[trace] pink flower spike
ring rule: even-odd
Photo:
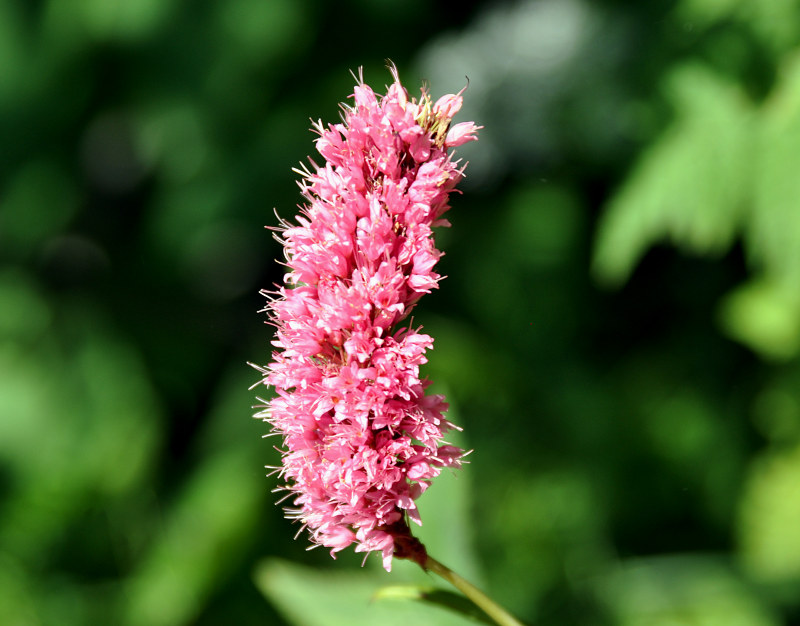
[[[443,417],[447,407],[442,396],[425,393],[429,382],[419,373],[434,339],[411,327],[407,317],[422,294],[436,288],[441,277],[434,270],[442,253],[435,248],[432,227],[450,225],[442,216],[449,208],[448,197],[464,171],[447,149],[476,139],[479,127],[470,121],[450,127],[450,120],[461,107],[462,93],[442,97],[434,105],[424,90],[418,101],[410,97],[392,67],[393,82],[382,97],[361,81],[353,88],[352,105],[343,107],[344,122],[326,126],[315,122],[316,146],[325,163],[297,169],[305,202],[293,225],[283,222],[280,230],[287,270],[283,286],[271,293],[266,310],[277,329],[271,365],[257,368],[276,393],[259,414],[284,440],[281,474],[294,505],[286,513],[309,530],[312,542],[328,547],[333,555],[353,543],[357,552],[380,551],[385,569],[391,570],[392,558],[420,554],[417,541],[411,536],[408,521],[422,524],[415,502],[444,467],[458,468],[465,451],[444,442],[445,433],[455,427]]]

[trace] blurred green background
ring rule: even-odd
[[[358,66],[377,91],[390,81],[383,59],[392,58],[411,92],[427,79],[435,97],[470,84],[460,117],[484,125],[480,141],[459,149],[469,173],[438,242],[444,251],[442,289],[423,299],[414,317],[437,339],[426,373],[450,399],[462,446],[475,449],[464,472],[443,475],[419,503],[425,525],[418,533],[436,557],[474,580],[526,621],[538,624],[768,626],[800,622],[800,0],[548,0],[429,2],[418,0],[0,0],[0,625],[276,625],[465,624],[465,619],[409,600],[371,597],[383,584],[438,583],[400,562],[391,574],[347,551],[334,563],[324,550],[306,552],[307,542],[283,517],[264,467],[278,460],[263,423],[250,418],[258,375],[245,362],[268,363],[272,328],[263,324],[259,291],[281,281],[280,250],[265,227],[292,216],[300,199],[291,168],[313,152],[309,118],[336,121]]]

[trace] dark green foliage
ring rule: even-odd
[[[470,83],[461,120],[485,125],[480,142],[463,147],[468,177],[449,217],[454,228],[439,232],[445,282],[418,306],[413,318],[437,339],[426,373],[451,402],[451,419],[465,428],[457,442],[474,451],[464,472],[442,476],[421,501],[422,538],[434,556],[472,580],[525,620],[537,624],[705,624],[769,626],[800,620],[800,4],[795,0],[682,0],[674,2],[551,0],[480,2],[235,0],[182,3],[172,0],[0,0],[0,624],[179,626],[193,624],[459,624],[464,618],[377,590],[384,585],[440,586],[405,562],[390,575],[348,551],[334,563],[324,551],[305,552],[306,541],[274,506],[276,478],[263,476],[280,458],[262,423],[249,418],[259,375],[244,364],[269,362],[272,327],[262,324],[260,291],[281,282],[280,249],[265,228],[293,215],[300,200],[291,168],[314,151],[308,118],[334,122],[359,66],[376,89],[389,81],[383,59],[394,59],[409,89],[428,78],[434,97]]]

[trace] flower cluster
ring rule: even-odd
[[[307,202],[294,224],[283,223],[280,229],[286,257],[285,286],[271,294],[266,310],[277,328],[272,364],[262,369],[264,383],[277,391],[260,414],[284,440],[283,466],[278,468],[295,503],[286,515],[299,519],[315,543],[331,548],[331,555],[354,542],[360,552],[382,551],[384,567],[389,570],[401,527],[407,529],[406,518],[421,524],[415,502],[444,467],[458,467],[464,451],[443,441],[443,434],[455,427],[443,417],[447,407],[443,396],[424,393],[429,382],[418,373],[434,340],[405,321],[418,299],[438,286],[440,275],[433,270],[441,254],[434,246],[432,227],[449,224],[440,217],[449,208],[448,196],[464,172],[447,150],[476,138],[477,126],[471,122],[449,125],[462,103],[461,93],[448,95],[433,103],[424,88],[419,101],[411,99],[392,68],[394,82],[380,98],[360,79],[354,90],[352,106],[343,105],[343,123],[326,126],[315,122],[316,147],[326,164],[302,170],[300,186]]]

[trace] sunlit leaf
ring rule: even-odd
[[[763,357],[771,359],[785,360],[795,356],[800,348],[800,301],[799,294],[786,286],[773,281],[753,280],[737,288],[725,296],[720,307],[720,321],[723,328],[731,337],[747,346]]]
[[[798,5],[795,0],[760,0],[756,2],[751,2],[747,0],[739,0],[738,18],[753,31],[761,44],[777,57],[796,47],[800,33],[800,22],[797,18]]]
[[[747,0],[684,0],[676,6],[676,14],[687,29],[697,30],[717,27],[721,24],[735,22],[747,28],[755,39],[773,55],[777,57],[796,46],[800,29],[797,17],[798,6],[795,0],[761,0],[754,2]]]
[[[776,85],[759,118],[758,150],[754,162],[756,175],[753,207],[745,234],[748,254],[768,279],[779,281],[794,291],[800,282],[800,177],[797,172],[800,161],[800,53],[785,64]]]
[[[739,533],[742,561],[748,572],[757,579],[766,582],[796,581],[800,579],[800,494],[800,446],[796,445],[792,448],[767,451],[752,466],[741,502],[739,522]]]
[[[705,27],[729,16],[737,10],[741,4],[743,0],[684,0],[677,4],[676,10],[678,15],[689,23],[693,27]]]
[[[593,261],[594,274],[604,283],[618,284],[626,280],[641,257],[653,244],[670,242],[693,253],[718,254],[728,249],[740,225],[750,178],[752,120],[749,106],[737,86],[702,66],[685,64],[674,71],[666,80],[667,94],[675,109],[675,122],[656,142],[646,148],[634,169],[608,205],[599,225]]]

